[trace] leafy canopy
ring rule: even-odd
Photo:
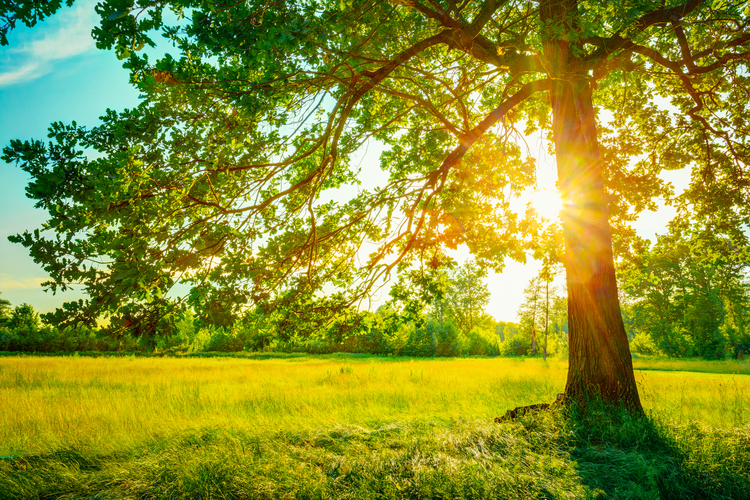
[[[657,176],[662,169],[693,168],[695,182],[677,203],[684,218],[707,221],[741,247],[747,243],[742,228],[748,218],[747,184],[748,2],[680,1],[579,2],[571,18],[558,24],[542,23],[537,1],[423,0],[249,1],[243,2],[108,0],[96,6],[102,22],[93,32],[99,48],[115,50],[144,98],[141,106],[119,112],[108,110],[97,128],[55,122],[46,141],[12,141],[2,159],[17,163],[33,177],[27,192],[50,217],[42,228],[10,238],[26,246],[51,276],[46,286],[55,292],[82,283],[90,298],[65,305],[52,320],[93,322],[98,315],[111,315],[124,326],[156,324],[159,317],[186,305],[175,298],[178,282],[189,285],[187,301],[202,317],[220,322],[252,304],[314,320],[327,311],[358,303],[395,271],[417,261],[434,269],[447,262],[446,251],[465,243],[481,265],[500,270],[506,257],[522,260],[530,248],[556,255],[541,240],[557,241],[531,211],[520,214],[511,209],[512,197],[535,184],[535,159],[522,134],[550,130],[549,90],[554,73],[543,54],[542,40],[552,37],[572,45],[578,69],[593,85],[616,250],[626,254],[635,236],[628,223],[672,189]],[[32,25],[59,5],[27,2],[3,4],[4,36],[17,19]],[[152,60],[144,50],[159,32],[173,45],[173,52]],[[380,151],[378,166],[362,160],[369,150]]]

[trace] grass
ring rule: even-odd
[[[702,373],[725,374],[741,374],[750,375],[750,360],[721,360],[685,359],[666,358],[654,356],[641,356],[633,361],[633,365],[636,370],[650,371],[654,370],[659,371],[685,371]]]
[[[261,360],[229,358],[74,358],[0,357],[0,455],[32,455],[0,461],[0,498],[700,498],[750,498],[750,377],[744,374],[641,370],[636,375],[648,418],[634,418],[617,411],[592,411],[585,415],[569,409],[496,426],[491,420],[514,406],[552,400],[565,384],[566,362],[529,359],[448,359],[426,360],[335,356]]]

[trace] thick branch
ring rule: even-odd
[[[392,60],[375,72],[365,71],[361,74],[372,79],[356,90],[354,95],[356,101],[367,92],[373,88],[391,73],[400,66],[416,55],[433,46],[443,43],[448,43],[448,37],[451,30],[444,30],[438,34],[423,40],[417,43],[399,54]]]
[[[549,90],[552,84],[552,80],[545,79],[533,81],[526,84],[515,94],[502,103],[491,112],[476,126],[470,131],[463,135],[459,138],[460,144],[446,158],[442,164],[433,174],[436,178],[441,175],[445,177],[450,169],[458,163],[472,145],[492,126],[502,119],[504,115],[514,107],[528,98],[535,93],[540,91]]]
[[[443,26],[450,29],[461,28],[462,26],[462,22],[451,17],[448,14],[445,10],[441,10],[441,12],[437,12],[432,10],[418,2],[414,2],[413,7],[429,18],[438,21]]]
[[[683,59],[682,61],[691,73],[695,68],[694,60],[685,31],[679,20],[675,20],[673,23],[675,35],[678,41]]]
[[[664,67],[673,71],[677,74],[682,74],[681,65],[687,66],[687,75],[696,75],[708,73],[720,68],[730,61],[741,59],[750,59],[750,52],[728,53],[716,58],[715,62],[705,66],[695,65],[694,61],[704,58],[715,52],[716,47],[711,47],[695,53],[691,53],[684,30],[681,26],[676,26],[675,31],[683,58],[679,61],[672,61],[654,49],[636,44],[629,39],[622,38],[621,49],[627,52],[622,52],[616,57],[620,57],[630,52],[644,55]],[[594,79],[600,78],[612,68],[618,66],[611,61],[599,60],[594,69]],[[744,34],[725,43],[726,48],[742,46],[750,42],[750,34]],[[586,43],[602,46],[609,40],[599,37],[586,38]],[[595,61],[587,58],[585,67],[590,68]]]
[[[635,27],[638,31],[643,31],[651,26],[680,20],[698,8],[703,0],[689,0],[682,4],[668,9],[662,9],[646,13],[636,22]],[[610,38],[597,37],[586,40],[586,42],[600,45],[598,49],[584,59],[591,67],[618,50],[622,49],[630,42],[630,38],[625,38],[621,36],[622,30]]]
[[[499,7],[500,7],[508,0],[502,0],[499,2],[496,0],[485,0],[479,12],[468,28],[464,30],[466,35],[472,37],[476,37],[490,20]]]
[[[460,50],[481,61],[499,68],[508,68],[514,76],[526,72],[532,72],[541,67],[535,57],[512,52],[498,55],[498,46],[479,33],[491,19],[492,15],[508,0],[485,0],[478,14],[471,23],[461,20],[453,19],[444,11],[436,12],[416,1],[413,6],[427,17],[437,21],[448,30],[442,32],[447,35],[445,42],[452,48]]]
[[[470,55],[475,59],[499,68],[507,68],[513,76],[517,76],[522,73],[527,73],[541,71],[542,65],[538,62],[538,58],[534,56],[521,54],[517,52],[508,51],[502,55],[498,55],[498,47],[483,36],[470,37],[464,30],[451,30],[447,35],[446,43],[452,48],[460,50]]]

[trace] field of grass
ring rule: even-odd
[[[8,357],[0,359],[0,455],[13,458],[0,459],[0,498],[605,498],[750,498],[750,363],[726,362],[710,371],[711,363],[692,361],[636,360],[637,380],[648,418],[633,418],[624,413],[560,411],[497,426],[493,418],[516,406],[552,400],[564,388],[567,365],[565,361],[529,359],[421,359],[330,356],[281,359]]]

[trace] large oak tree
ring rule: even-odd
[[[416,260],[437,266],[445,259],[444,250],[465,243],[480,262],[499,270],[505,257],[522,259],[543,233],[532,212],[521,216],[509,208],[512,196],[534,183],[534,160],[522,146],[518,126],[528,133],[540,128],[554,147],[561,197],[569,314],[570,365],[565,395],[576,399],[597,397],[641,410],[619,304],[612,250],[627,253],[630,220],[671,189],[656,175],[663,169],[693,168],[694,182],[679,203],[684,217],[708,221],[740,247],[746,245],[742,228],[747,220],[748,2],[645,0],[607,2],[566,0],[321,0],[299,1],[105,0],[96,7],[102,22],[94,33],[99,48],[113,48],[129,69],[145,100],[137,109],[108,113],[96,129],[54,123],[48,143],[14,141],[3,155],[34,176],[27,191],[51,216],[43,230],[15,236],[50,273],[52,291],[82,281],[90,299],[65,305],[56,319],[80,322],[107,313],[136,329],[176,306],[168,293],[177,281],[191,283],[189,302],[204,315],[221,317],[252,304],[285,308],[290,317],[316,320],[327,310],[357,303],[399,267]],[[60,3],[34,0],[3,4],[2,38],[18,21],[31,24],[55,11]],[[358,163],[366,147],[380,151],[380,168],[387,178],[378,185]],[[141,49],[153,45],[154,30],[160,30],[175,48],[152,62]],[[346,202],[330,192],[339,188],[352,194]]]

